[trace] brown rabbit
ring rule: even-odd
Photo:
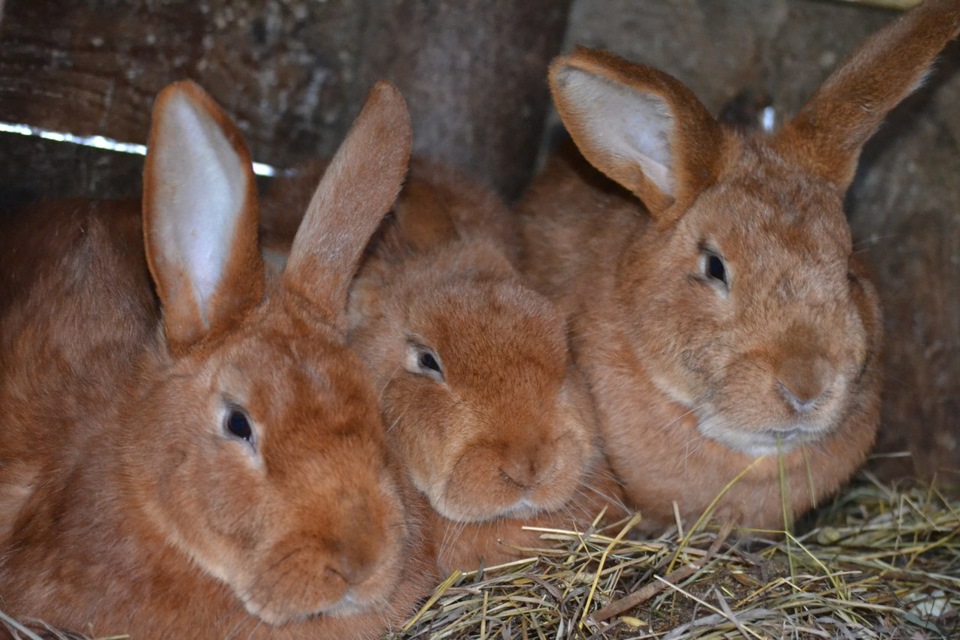
[[[451,170],[414,158],[406,186],[351,288],[348,306],[349,341],[372,370],[379,393],[388,442],[415,485],[432,506],[441,569],[470,569],[518,557],[518,547],[537,546],[539,534],[522,529],[524,524],[559,527],[587,527],[604,505],[613,510],[619,492],[597,447],[596,417],[589,394],[569,355],[563,318],[551,303],[524,283],[503,250],[513,233],[510,212],[495,194]]]
[[[413,158],[407,182],[394,209],[368,247],[367,256],[350,291],[348,307],[349,342],[374,373],[390,448],[430,508],[440,570],[470,569],[514,559],[539,543],[539,533],[523,529],[524,525],[586,528],[599,512],[618,513],[619,489],[598,449],[595,413],[583,380],[569,357],[563,319],[551,303],[524,283],[504,251],[516,232],[508,208],[494,193],[457,172],[421,158]],[[304,185],[322,171],[320,163],[304,167],[298,177],[275,186],[264,221],[272,237],[266,252],[282,261],[284,228],[293,228]]]
[[[142,224],[137,204],[59,202],[4,218],[0,236],[0,593],[5,612],[95,634],[131,633],[136,637],[372,638],[408,614],[431,580],[416,519],[404,509],[402,481],[388,464],[374,390],[361,362],[344,342],[346,290],[367,240],[396,196],[406,170],[411,137],[404,101],[389,83],[377,84],[311,201],[283,273],[266,275],[257,244],[258,205],[250,160],[238,131],[200,87],[187,82],[171,85],[157,97],[145,170]]]
[[[960,29],[960,1],[932,0],[875,35],[827,80],[796,118],[773,136],[742,136],[719,125],[689,90],[667,74],[604,52],[581,49],[552,63],[551,90],[564,123],[586,160],[629,192],[620,191],[585,169],[556,158],[519,205],[526,246],[524,270],[569,315],[576,362],[585,373],[596,401],[607,454],[632,506],[640,509],[651,528],[674,522],[674,501],[684,519],[696,518],[722,493],[715,512],[751,527],[780,528],[840,487],[863,461],[875,437],[879,412],[881,319],[876,293],[856,258],[842,208],[844,194],[853,177],[861,147],[893,107],[918,86],[937,53]]]

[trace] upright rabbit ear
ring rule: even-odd
[[[347,291],[366,243],[396,199],[406,173],[412,142],[410,119],[402,96],[392,84],[381,80],[372,88],[364,106],[320,181],[294,240],[283,276],[284,286],[302,296],[318,307],[338,326],[343,324]]]
[[[188,81],[171,84],[159,94],[155,103],[144,174],[143,216],[146,252],[163,310],[163,325],[171,352],[186,349],[208,336],[221,333],[235,326],[261,300],[264,285],[263,264],[257,246],[258,214],[256,188],[249,155],[238,131],[216,103],[197,85]]]
[[[672,223],[701,191],[715,181],[718,173],[723,140],[721,128],[698,99],[689,90],[673,77],[644,65],[631,63],[608,52],[578,48],[574,53],[554,60],[549,75],[552,94],[562,120],[584,156],[603,173],[637,195],[660,225]]]
[[[872,36],[830,76],[795,118],[774,137],[773,142],[778,150],[844,191],[853,179],[861,148],[873,134],[891,109],[921,85],[935,57],[960,30],[960,0],[928,0],[924,4],[907,13]]]

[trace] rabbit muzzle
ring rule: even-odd
[[[318,500],[287,508],[289,522],[285,535],[268,547],[234,585],[247,610],[269,624],[278,625],[315,616],[347,616],[359,614],[388,603],[400,577],[403,552],[408,532],[399,498],[391,482],[385,480],[378,485],[367,483],[371,490],[343,486],[338,500],[326,494]]]

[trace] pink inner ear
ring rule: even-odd
[[[564,102],[565,112],[578,122],[566,124],[589,138],[591,151],[605,157],[588,159],[603,170],[604,166],[630,164],[638,166],[649,181],[663,194],[672,198],[675,194],[674,163],[669,140],[674,126],[674,118],[665,100],[653,93],[642,92],[631,86],[615,82],[585,70],[572,67],[564,67],[554,90]]]
[[[177,91],[164,104],[160,125],[149,153],[153,154],[153,172],[147,176],[153,193],[151,217],[152,236],[149,250],[162,254],[154,263],[163,272],[156,275],[172,284],[170,291],[190,292],[204,324],[209,326],[208,305],[223,276],[247,190],[248,175],[239,156],[215,119],[186,92]],[[187,300],[164,300],[164,304],[185,304]]]

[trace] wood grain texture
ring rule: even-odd
[[[153,97],[167,83],[187,77],[198,82],[235,118],[257,160],[284,167],[333,153],[372,83],[383,76],[394,80],[404,93],[414,117],[417,151],[449,160],[513,195],[529,176],[547,106],[546,65],[560,46],[570,0],[536,0],[520,3],[504,0],[439,1],[405,0],[10,0],[0,36],[0,120],[82,135],[98,134],[129,142],[144,143]],[[60,163],[3,150],[9,137],[0,133],[0,192]],[[90,179],[56,177],[46,195],[114,195],[97,189],[112,177]],[[44,153],[62,157],[63,166],[73,166],[77,152],[47,145]],[[108,174],[116,161],[105,159],[94,163]],[[131,182],[128,195],[139,187]]]
[[[98,134],[126,142],[145,143],[154,96],[167,83],[186,78],[197,80],[234,116],[256,159],[283,166],[335,151],[358,106],[354,101],[363,1],[314,2],[307,0],[9,0],[0,30],[0,121],[20,123],[82,135]],[[43,154],[24,153],[22,142],[0,133],[0,191],[20,190],[52,169],[45,195],[118,196],[117,189],[101,190],[103,183],[123,184],[114,168],[121,164],[120,175],[126,175],[127,160],[110,158],[113,154],[70,149],[68,145],[42,144]],[[118,195],[133,195],[140,187],[135,179]]]
[[[152,103],[158,90],[172,81],[188,78],[198,81],[236,118],[255,155],[279,163],[293,155],[333,151],[349,114],[348,92],[355,73],[360,25],[358,2],[299,2],[240,0],[169,1],[95,0],[13,0],[8,6],[0,37],[0,115],[3,119],[82,134],[97,133],[125,141],[144,142]]]

